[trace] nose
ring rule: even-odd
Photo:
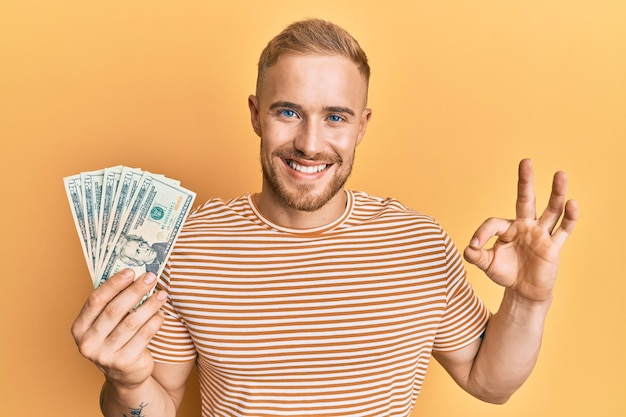
[[[314,120],[308,119],[301,124],[294,140],[294,147],[306,158],[312,158],[316,155],[322,153],[324,149],[324,135],[323,128],[320,123],[319,123]]]

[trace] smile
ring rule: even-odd
[[[287,158],[286,162],[289,167],[296,171],[306,174],[312,174],[320,172],[327,168],[330,164],[324,164],[309,166],[305,166],[298,163],[292,160],[288,159]]]

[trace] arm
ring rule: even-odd
[[[125,387],[107,379],[102,388],[100,403],[102,412],[106,416],[113,416],[134,415],[129,412],[145,410],[145,414],[136,414],[141,416],[150,415],[157,413],[164,416],[175,416],[183,398],[187,379],[194,365],[194,361],[181,364],[171,364],[155,363],[152,375],[139,387]]]
[[[164,292],[157,292],[136,309],[130,311],[155,284],[155,274],[146,273],[133,282],[133,274],[131,270],[125,270],[113,276],[97,289],[92,292],[72,327],[72,333],[82,355],[93,362],[106,375],[101,396],[101,408],[105,416],[141,415],[157,413],[161,416],[175,416],[176,410],[182,399],[187,378],[193,366],[193,362],[180,365],[170,365],[154,363],[147,346],[150,340],[159,329],[163,321],[163,313],[159,311],[166,298]]]
[[[451,352],[434,352],[434,356],[460,386],[475,397],[491,403],[502,404],[523,384],[530,374],[538,357],[546,314],[549,305],[541,306],[530,306],[516,302],[514,295],[507,289],[499,309],[489,320],[483,339],[477,340],[465,348]]]
[[[466,260],[480,268],[495,282],[505,287],[504,297],[498,310],[489,321],[483,339],[455,352],[436,353],[435,357],[462,387],[476,397],[489,402],[503,403],[520,387],[530,374],[538,357],[545,320],[552,300],[560,251],[577,220],[577,204],[573,201],[565,201],[567,182],[564,172],[555,173],[548,206],[540,218],[536,217],[532,166],[530,160],[524,160],[520,163],[516,215],[516,220],[489,219],[476,231],[469,246],[464,253]],[[486,242],[493,236],[498,236],[492,248],[482,249]]]

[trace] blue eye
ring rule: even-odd
[[[284,109],[280,110],[279,114],[285,117],[290,118],[295,117],[296,115],[295,111],[294,111],[290,109]]]
[[[340,122],[342,120],[341,116],[337,115],[331,115],[327,118],[332,122]]]

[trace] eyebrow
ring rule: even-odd
[[[269,106],[269,110],[273,110],[277,108],[287,108],[297,110],[299,111],[302,110],[302,106],[298,104],[290,102],[284,101],[281,101],[273,103]],[[325,106],[323,111],[334,113],[340,113],[347,114],[353,116],[355,115],[354,111],[351,108],[339,106]]]
[[[297,110],[301,110],[303,107],[299,105],[291,102],[281,101],[273,103],[269,106],[269,110],[273,110],[277,108],[287,108]]]
[[[336,106],[328,106],[324,108],[327,112],[338,113],[344,113],[352,116],[356,115],[352,109],[346,107]]]

